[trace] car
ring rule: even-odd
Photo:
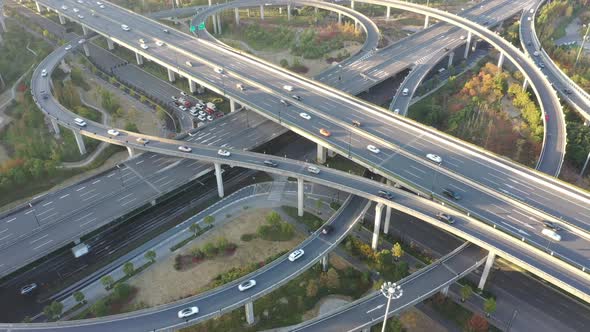
[[[565,87],[562,91],[566,94],[568,95],[572,94],[572,91],[570,89],[566,88]]]
[[[302,249],[298,249],[294,251],[288,256],[289,261],[293,262],[298,259],[304,255],[304,250]]]
[[[76,16],[80,19],[84,19],[84,16],[80,14]]]
[[[195,109],[191,109],[190,112],[191,115],[195,117],[199,117],[197,116],[199,115],[197,110]]]
[[[404,96],[408,96],[409,94],[409,90],[408,88],[404,88],[402,91],[402,95]]]
[[[385,198],[389,200],[393,200],[394,197],[392,193],[388,191],[384,190],[379,190],[378,192],[378,196]]]
[[[81,4],[85,3],[81,0],[77,0],[77,3]]]
[[[136,142],[144,145],[149,143],[149,140],[145,138],[140,137],[136,139]]]
[[[207,113],[202,110],[201,110],[199,111],[198,112],[199,116],[205,116],[205,118]]]
[[[87,41],[84,39],[80,39],[78,42],[78,44],[83,44]]]
[[[442,193],[446,196],[454,200],[460,200],[461,198],[462,197],[453,190],[449,188],[445,188]]]
[[[150,47],[149,46],[145,44],[141,44],[140,46],[142,49],[146,50]]]
[[[128,26],[124,24],[122,24],[121,27],[124,31],[130,31],[130,30],[129,26]]]
[[[183,96],[187,97],[188,95],[186,92],[182,91],[179,93]]]
[[[178,97],[174,96],[171,96],[171,99],[174,101],[178,101]]]
[[[169,33],[169,30],[168,29],[164,29],[161,31],[167,34]]]
[[[426,158],[433,162],[438,163],[438,164],[442,163],[442,158],[439,156],[435,154],[430,154],[430,153],[426,155]]]
[[[141,38],[138,40],[140,44],[145,44],[146,43],[144,39],[142,38]]]
[[[193,65],[191,61],[186,61],[185,64],[190,67],[193,67]]]
[[[198,103],[193,106],[193,107],[198,110],[203,110],[204,106],[202,104],[198,104]]]
[[[533,55],[537,57],[539,56],[539,52],[538,51],[534,51]]]
[[[156,40],[155,43],[156,45],[162,47],[160,46],[164,46],[164,42],[159,40]]]
[[[531,14],[534,13],[534,8],[531,8],[529,11]]]
[[[105,7],[105,5],[99,5],[99,8],[104,9]]]
[[[36,283],[32,283],[21,287],[20,292],[21,295],[26,295],[31,293],[37,288],[37,284]]]
[[[217,67],[213,70],[217,73],[220,74],[222,74],[224,72],[223,68]]]
[[[294,90],[293,86],[289,85],[285,85],[284,84],[283,89],[288,91],[291,92]]]
[[[527,20],[530,21],[533,19],[529,16],[528,18],[527,16]]]
[[[193,150],[190,147],[186,146],[179,146],[178,149],[179,150],[183,152],[190,152]]]
[[[256,282],[254,279],[250,279],[239,284],[238,289],[243,292],[255,286],[256,286]]]
[[[376,154],[380,153],[380,149],[373,145],[367,145],[367,149],[371,152]]]
[[[278,163],[274,161],[270,160],[266,160],[263,162],[265,166],[274,167],[278,167]]]
[[[455,222],[453,217],[450,215],[442,212],[438,212],[436,216],[439,220],[447,222],[448,224],[452,224]]]
[[[296,100],[300,101],[303,99],[298,95],[292,95],[292,98]]]
[[[545,228],[540,232],[544,235],[555,241],[559,241],[561,240],[561,236],[551,229]]]
[[[80,12],[79,11],[79,9],[77,8],[73,8],[73,12],[76,13]]]
[[[65,46],[65,50],[68,51],[72,49],[72,45],[69,44]]]
[[[194,306],[192,307],[186,308],[179,311],[178,314],[178,318],[182,319],[185,318],[189,317],[198,313],[199,311],[198,307]]]
[[[215,118],[211,115],[209,115],[205,118],[209,121],[213,121],[214,119]]]
[[[100,6],[101,5],[103,5],[103,3],[99,1],[97,1],[96,4]]]
[[[48,74],[47,70],[46,69],[42,69],[41,74],[42,77],[46,77]]]
[[[47,99],[49,98],[49,94],[44,90],[41,90],[40,93],[43,99]]]
[[[237,83],[236,86],[239,90],[244,91],[245,89],[244,85],[240,83]]]
[[[224,157],[228,157],[232,154],[228,151],[223,149],[219,149],[217,153],[219,155]]]
[[[68,8],[66,5],[62,5],[61,8],[63,10],[67,10]]]
[[[329,225],[327,225],[323,227],[321,233],[325,235],[329,234],[333,230],[333,226]]]
[[[394,111],[394,113],[399,115],[400,111],[399,107],[398,109],[397,107]]]
[[[543,62],[539,62],[539,64],[538,64],[540,68],[545,68],[545,66]]]
[[[284,99],[280,99],[280,103],[287,107],[291,104],[290,103]]]
[[[331,132],[328,130],[324,128],[321,128],[320,131],[319,131],[322,136],[329,137],[331,136]]]
[[[543,224],[545,228],[548,228],[556,232],[561,230],[561,228],[556,224],[550,221],[544,221]]]
[[[183,105],[181,105],[177,107],[179,108],[179,109],[183,111],[187,111],[187,108]]]
[[[461,35],[460,38],[460,40],[465,40],[466,37],[463,35]]]
[[[110,129],[106,132],[110,135],[114,136],[118,136],[120,133],[120,132],[114,129]]]
[[[318,174],[320,173],[320,169],[318,167],[311,165],[310,164],[307,168],[307,170],[309,173]]]
[[[548,122],[549,120],[549,115],[547,114],[545,114],[545,121]]]
[[[299,115],[302,119],[303,118],[307,120],[310,120],[311,118],[311,116],[309,114],[305,113],[301,112],[303,113],[299,113]]]
[[[199,115],[197,118],[199,121],[204,122],[206,119],[206,115]]]
[[[74,121],[75,124],[81,127],[85,127],[87,124],[83,119],[79,118],[75,118]]]
[[[361,123],[360,122],[356,120],[352,120],[352,125],[355,127],[360,127],[361,125]]]
[[[443,50],[444,52],[448,52],[449,50],[449,48],[448,47],[444,47]]]

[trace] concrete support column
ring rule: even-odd
[[[195,82],[190,79],[188,79],[189,85],[189,87],[191,94],[194,94],[197,90],[196,82]]]
[[[493,265],[495,258],[495,253],[489,251],[486,261],[483,272],[478,285],[478,289],[483,289],[485,285],[488,276],[491,268]]]
[[[175,74],[169,67],[167,70],[168,75],[168,79],[170,82],[174,82],[175,80]]]
[[[222,177],[221,164],[217,163],[214,164],[217,184],[218,194],[221,199],[222,197],[223,199],[224,195],[223,178]]]
[[[336,156],[336,152],[332,150],[328,149],[327,150],[327,156],[330,157],[334,157]]]
[[[53,129],[56,135],[60,135],[60,128],[58,123],[56,119],[52,118],[50,118]]]
[[[357,20],[355,20],[355,31],[358,31],[360,27],[360,22]]]
[[[388,6],[386,9],[386,19],[388,20],[390,19],[391,11],[391,7]]]
[[[380,228],[380,222],[381,224],[383,206],[385,206],[381,203],[376,204],[375,213],[375,217],[373,233],[372,242],[372,248],[373,250],[377,250],[378,240]]]
[[[87,43],[84,43],[83,45],[83,49],[86,56],[89,57],[90,55],[90,51]]]
[[[5,32],[7,32],[7,28],[5,23],[5,19],[3,11],[3,8],[0,8],[0,26],[2,27],[2,31]]]
[[[232,113],[236,111],[236,105],[235,100],[231,99],[230,99],[230,112],[232,112]]]
[[[35,2],[36,6],[38,12],[41,13],[43,12],[43,8],[39,2]]]
[[[503,52],[500,52],[498,63],[498,67],[500,72],[502,70],[503,62],[504,64],[504,59],[505,57]]]
[[[342,14],[340,13],[338,13],[338,24],[342,24]]]
[[[327,156],[327,149],[322,146],[319,143],[317,146],[317,162],[321,164],[323,164],[326,162]]]
[[[464,58],[467,59],[469,52],[470,45],[472,36],[472,34],[473,33],[469,32],[468,33],[467,39],[465,47]]]
[[[218,34],[222,34],[222,29],[221,16],[219,15],[217,15],[218,32]]]
[[[384,234],[388,234],[388,230],[390,225],[391,214],[392,210],[390,206],[386,206],[386,213],[384,227]]]
[[[318,7],[314,7],[315,13],[317,16],[318,12]]]
[[[264,20],[264,5],[260,5],[260,19],[263,20]]]
[[[449,288],[449,286],[447,286],[443,288],[439,291],[445,296],[448,296]]]
[[[143,65],[143,58],[141,54],[137,53],[135,53],[136,57],[136,61],[138,65]]]
[[[66,25],[66,20],[64,16],[63,15],[58,13],[58,16],[60,24],[64,25],[65,23]]]
[[[253,306],[253,302],[247,302],[245,306],[246,316],[247,322],[250,326],[251,325],[254,323],[254,315]]]
[[[109,50],[113,50],[114,48],[114,43],[110,38],[106,38],[108,49]]]
[[[452,52],[449,54],[448,67],[446,68],[450,68],[453,64],[453,59],[455,54],[456,53]]]
[[[130,158],[134,157],[137,153],[136,150],[130,147],[127,147],[128,155],[129,153],[129,158]]]
[[[212,0],[208,0],[208,5],[211,6],[212,6]]]
[[[429,24],[429,17],[427,14],[425,17],[424,25],[424,29],[428,28]]]
[[[240,20],[239,9],[237,8],[236,7],[234,11],[235,13],[235,24],[238,25],[240,24]]]
[[[327,256],[330,254],[327,254],[323,256],[321,260],[322,266],[322,270],[323,272],[327,272],[328,268],[328,261],[329,257]]]
[[[291,5],[288,5],[287,8],[287,16],[289,22],[291,19]]]
[[[81,134],[77,131],[73,131],[81,156],[82,155],[86,154],[86,150],[84,142]]]
[[[301,217],[304,215],[304,180],[299,178],[297,179],[298,189],[298,216]]]
[[[217,34],[217,15],[213,15],[212,17],[213,31],[214,34]]]
[[[86,36],[89,34],[89,30],[88,27],[87,27],[84,25],[82,25],[83,35]]]
[[[354,9],[355,5],[355,4],[354,0],[352,0],[351,3],[351,9]]]
[[[523,84],[523,90],[526,90],[528,87],[529,83],[528,79],[525,78]]]

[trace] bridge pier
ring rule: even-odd
[[[384,204],[382,203],[377,203],[376,207],[375,208],[375,217],[373,233],[372,241],[372,245],[371,245],[373,250],[377,250],[379,233],[380,231],[380,226],[382,217],[382,213]]]
[[[317,146],[317,162],[321,164],[323,164],[326,162],[327,156],[327,149],[319,144]]]
[[[113,50],[114,48],[114,43],[110,38],[106,38],[108,49],[109,50]]]
[[[35,2],[37,11],[40,13],[42,13],[43,12],[43,8],[39,2]]]
[[[60,130],[59,125],[56,119],[52,118],[50,118],[53,129],[55,134],[59,136],[60,134]]]
[[[5,19],[2,6],[1,8],[0,6],[0,26],[2,27],[2,31],[5,32],[7,32],[7,28],[5,23]]]
[[[443,288],[440,291],[440,293],[444,295],[444,296],[448,296],[449,288],[449,286],[447,286]]]
[[[66,20],[64,16],[60,13],[58,13],[58,16],[60,24],[64,25],[66,24]]]
[[[525,78],[524,80],[522,89],[525,90],[528,88],[529,83],[528,79]]]
[[[240,24],[240,20],[239,9],[237,8],[236,7],[234,11],[235,15],[235,24],[238,25]]]
[[[73,130],[73,131],[75,138],[77,144],[81,155],[82,155],[86,154],[86,150],[82,135],[81,135],[79,131],[77,131]]]
[[[89,30],[88,27],[87,27],[84,25],[82,25],[83,35],[86,36],[89,34]]]
[[[208,0],[208,6],[212,6],[212,0]]]
[[[478,289],[483,290],[488,276],[491,268],[493,265],[495,258],[495,253],[489,251],[486,261],[483,272],[478,285]]]
[[[168,78],[169,82],[174,82],[175,80],[175,73],[169,68],[167,68],[167,70]]]
[[[253,302],[249,302],[245,304],[246,319],[248,324],[250,325],[254,324],[255,318],[254,320]]]
[[[340,13],[338,13],[338,24],[342,24],[342,14]]]
[[[137,150],[133,148],[129,147],[127,147],[128,155],[129,153],[129,158],[130,158],[134,157],[137,153]]]
[[[213,30],[213,34],[217,34],[217,15],[212,15],[211,18],[212,18]]]
[[[260,5],[260,19],[263,20],[264,20],[264,5]]]
[[[327,272],[329,266],[328,265],[329,260],[329,255],[328,253],[322,257],[321,262],[322,266],[322,270],[323,272]]]
[[[222,175],[221,164],[217,163],[214,163],[215,172],[217,185],[218,192],[218,196],[221,198],[225,197],[224,196],[224,192],[223,181]]]
[[[355,4],[354,0],[352,0],[351,3],[351,9],[354,9],[355,8]]]
[[[222,31],[221,16],[219,15],[215,15],[217,16],[217,20],[218,30],[217,28],[218,34],[220,34],[222,33]]]
[[[297,182],[298,188],[297,192],[298,194],[298,216],[301,217],[304,215],[304,180],[298,177]]]
[[[427,14],[425,17],[424,25],[424,29],[428,28],[429,24],[429,17]]]
[[[500,52],[499,58],[498,61],[498,66],[497,64],[499,71],[502,71],[502,67],[504,62],[505,57],[503,52]]]
[[[287,5],[287,16],[289,22],[291,19],[291,5],[289,5],[291,4]]]
[[[392,210],[390,206],[386,206],[386,212],[384,226],[384,234],[388,234],[388,230],[390,225],[391,214]]]
[[[230,112],[232,113],[236,111],[236,104],[235,100],[231,99],[230,100]]]
[[[194,94],[197,90],[196,82],[191,80],[192,79],[188,79],[189,85],[189,89],[191,94]]]
[[[90,57],[90,52],[89,47],[86,42],[85,44],[84,42],[83,47],[83,48],[85,55],[85,56]]]
[[[386,9],[386,20],[389,20],[391,15],[391,7],[388,6]]]
[[[135,54],[136,56],[136,61],[138,65],[143,65],[143,59],[142,55],[136,52]]]
[[[360,23],[359,21],[355,19],[355,32],[358,32],[360,28]]]
[[[453,52],[452,51],[449,55],[449,59],[447,69],[451,67],[452,65],[453,67],[453,60],[455,53]]]
[[[467,59],[469,52],[470,45],[472,36],[472,34],[469,30],[467,38],[466,43],[464,54],[464,58]]]

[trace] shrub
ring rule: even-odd
[[[246,234],[242,234],[240,238],[242,241],[247,242],[248,242],[256,238],[256,234],[248,233]]]

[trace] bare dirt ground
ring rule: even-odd
[[[408,331],[417,332],[444,332],[448,331],[446,328],[419,310],[415,308],[411,308],[400,315],[400,319],[402,323]]]
[[[254,209],[243,213],[221,227],[217,226],[197,240],[187,245],[166,259],[158,263],[132,280],[131,284],[139,289],[133,304],[143,304],[150,306],[166,303],[195,294],[206,288],[214,277],[234,267],[241,267],[255,262],[259,262],[279,252],[292,249],[305,238],[303,234],[296,234],[292,240],[283,242],[275,242],[256,239],[249,242],[240,241],[241,234],[255,233],[257,227],[265,223],[265,218],[272,209]],[[176,271],[173,267],[175,254],[189,254],[192,248],[203,246],[207,242],[214,241],[220,237],[224,237],[230,242],[237,244],[237,249],[232,256],[220,257],[205,261],[185,271]]]

